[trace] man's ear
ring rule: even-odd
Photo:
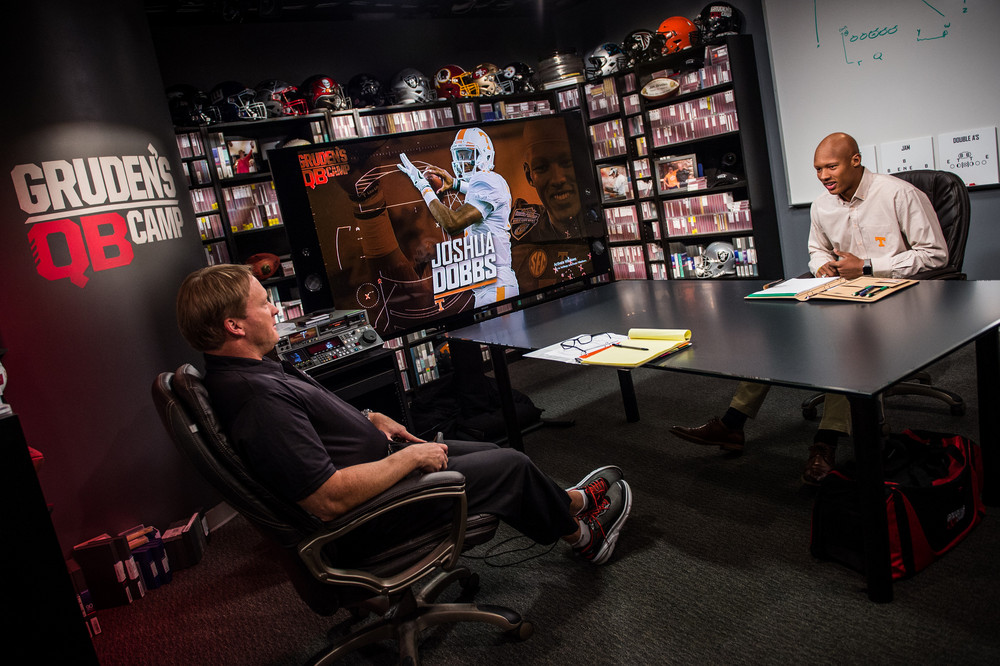
[[[226,331],[229,335],[236,337],[245,337],[245,330],[237,319],[233,318],[226,318],[223,323]]]
[[[534,187],[533,180],[531,176],[531,172],[529,164],[524,161],[523,166],[524,173],[526,180],[530,186]]]
[[[854,153],[851,158],[851,163],[853,167],[857,167],[861,165],[862,159],[860,153]]]

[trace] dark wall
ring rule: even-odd
[[[39,477],[63,548],[106,531],[116,532],[141,522],[163,527],[213,497],[186,469],[157,419],[149,395],[154,375],[193,356],[177,335],[173,312],[174,291],[183,275],[202,264],[202,255],[148,31],[140,0],[54,0],[44,3],[21,3],[9,10],[3,26],[3,60],[9,84],[21,92],[18,103],[3,105],[0,205],[0,346],[9,349],[3,360],[10,379],[4,398],[19,415],[29,444],[46,455]],[[74,163],[99,167],[84,170],[86,185],[70,185],[78,178]]]

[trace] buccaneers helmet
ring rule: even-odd
[[[692,47],[692,33],[697,33],[697,29],[692,21],[684,17],[675,16],[665,19],[659,26],[657,32],[665,37],[665,44],[663,50],[664,55],[678,52]]]
[[[456,178],[461,178],[466,175],[475,172],[491,171],[494,165],[495,151],[490,137],[482,130],[478,128],[465,128],[458,131],[451,148],[453,170]]]
[[[326,75],[315,75],[308,78],[300,87],[310,110],[325,109],[332,111],[337,111],[351,108],[351,102],[344,92],[342,87],[331,77]]]

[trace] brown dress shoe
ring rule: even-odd
[[[674,426],[669,429],[672,434],[682,439],[702,445],[717,446],[724,450],[742,452],[744,448],[745,437],[742,430],[734,430],[727,428],[717,416],[702,426],[691,428],[679,426]]]
[[[809,458],[804,469],[800,480],[805,484],[817,486],[828,475],[835,463],[835,455],[836,447],[821,443],[814,443],[809,450]]]

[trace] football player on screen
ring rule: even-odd
[[[480,128],[466,128],[458,131],[451,147],[453,176],[446,170],[430,164],[422,172],[409,160],[405,153],[400,153],[398,168],[407,175],[418,190],[438,224],[452,237],[479,234],[492,236],[497,273],[496,282],[475,288],[475,306],[479,307],[515,296],[519,293],[517,280],[511,266],[510,220],[511,208],[511,194],[506,180],[499,174],[493,171],[495,152],[491,138]],[[440,201],[437,194],[454,190],[464,194],[464,202],[455,210]],[[434,180],[437,187],[432,187],[428,179]]]

